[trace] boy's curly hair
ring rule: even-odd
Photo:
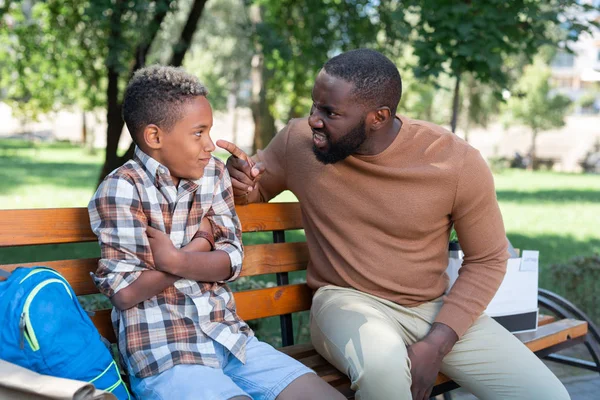
[[[208,90],[196,77],[186,72],[181,68],[169,66],[154,65],[138,70],[130,81],[125,92],[122,111],[122,116],[125,122],[134,142],[139,145],[137,139],[147,125],[154,124],[168,132],[182,116],[181,106],[185,103],[198,96],[207,96]]]

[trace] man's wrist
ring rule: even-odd
[[[430,331],[422,340],[436,348],[438,352],[438,356],[441,358],[445,357],[452,349],[458,340],[458,336],[453,329],[446,325],[441,323],[434,323]]]

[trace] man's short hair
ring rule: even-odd
[[[401,77],[397,68],[392,61],[379,52],[368,49],[357,49],[340,54],[326,62],[323,68],[327,74],[344,80],[355,85],[353,93],[357,100],[370,109],[374,109],[385,106],[389,107],[394,115],[402,93],[402,84]]]
[[[208,92],[205,86],[194,76],[189,74],[182,69],[170,66],[154,65],[138,70],[131,79],[126,89],[123,102],[122,115],[134,142],[139,145],[138,138],[148,124],[154,124],[166,131],[170,131],[178,120],[182,118],[182,105],[198,96],[206,96]]]

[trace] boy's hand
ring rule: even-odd
[[[171,266],[178,263],[180,252],[173,244],[169,236],[165,233],[150,226],[147,226],[146,232],[148,237],[156,269],[160,271],[167,272],[171,270]]]

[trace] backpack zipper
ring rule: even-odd
[[[25,333],[25,312],[21,313],[19,322],[20,340],[20,349],[22,350],[24,349]]]
[[[59,273],[52,269],[45,267],[36,267],[36,268],[29,272],[26,276],[22,278],[19,284],[21,284],[26,280],[32,276],[38,273],[44,272],[48,272],[56,275],[62,278],[64,278]]]

